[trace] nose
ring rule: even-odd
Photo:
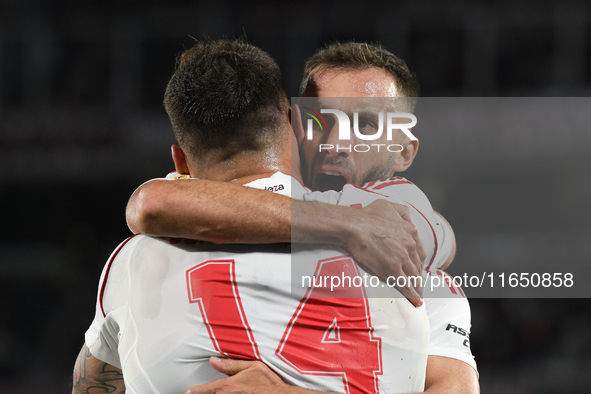
[[[349,144],[344,144],[345,141],[341,141],[339,138],[339,126],[338,122],[335,122],[331,129],[327,132],[326,139],[325,143],[334,146],[334,148],[326,150],[322,150],[324,154],[330,157],[342,157],[346,158],[350,155],[351,145]]]

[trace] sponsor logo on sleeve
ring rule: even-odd
[[[450,324],[449,323],[445,329],[447,331],[449,331],[455,333],[462,336],[466,337],[467,338],[463,341],[463,345],[469,348],[470,348],[470,333],[466,330],[460,327]]]

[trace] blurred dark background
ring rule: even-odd
[[[591,91],[591,4],[587,1],[427,1],[210,1],[0,1],[0,272],[0,393],[70,392],[71,369],[93,315],[99,274],[112,249],[129,234],[124,218],[125,202],[139,183],[172,170],[169,147],[174,141],[161,101],[177,54],[192,43],[192,39],[245,37],[272,54],[281,66],[289,92],[294,96],[305,59],[324,43],[336,40],[376,40],[407,61],[422,83],[422,96],[588,96]],[[425,190],[435,206],[451,221],[458,237],[459,252],[450,272],[483,259],[519,264],[532,272],[540,265],[590,264],[591,233],[589,229],[591,190],[589,177],[591,146],[584,133],[561,149],[523,149],[516,153],[523,160],[507,160],[493,134],[453,135],[454,144],[442,133],[430,146],[428,134],[421,141],[421,152],[407,176]],[[591,393],[591,301],[583,299],[472,299],[473,319],[472,348],[479,366],[483,393]],[[553,136],[527,134],[538,148],[571,137],[559,128]],[[510,149],[515,142],[506,138],[503,146]]]

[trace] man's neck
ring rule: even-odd
[[[187,160],[187,165],[191,176],[197,178],[245,184],[261,178],[266,178],[279,171],[287,175],[291,175],[299,182],[303,184],[301,174],[297,142],[290,128],[287,124],[284,135],[284,141],[278,141],[258,150],[245,150],[234,154],[229,157],[221,152],[214,152],[209,156],[203,157],[199,160]]]
[[[214,164],[216,165],[198,166],[196,170],[190,169],[192,177],[204,179],[245,184],[263,178],[269,177],[278,171],[291,176],[291,164],[289,158],[284,155],[264,155],[258,154],[254,157],[251,155],[242,155],[220,162]]]

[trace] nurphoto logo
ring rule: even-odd
[[[349,117],[345,112],[335,109],[320,109],[320,113],[308,107],[302,107],[310,112],[301,111],[310,117],[307,120],[306,138],[309,140],[314,140],[314,131],[315,123],[322,132],[330,130],[326,121],[322,114],[332,114],[338,122],[339,137],[339,141],[351,141],[351,122]],[[417,125],[417,120],[416,116],[410,113],[394,112],[386,112],[386,141],[393,141],[393,130],[400,130],[412,141],[418,140],[409,129]],[[376,143],[368,144],[364,143],[351,145],[337,145],[325,143],[319,144],[319,151],[336,149],[337,151],[345,151],[368,152],[374,147],[379,152],[381,148],[386,149],[390,152],[399,152],[403,150],[403,146],[397,143],[391,144],[380,144]],[[376,132],[372,134],[364,133],[360,132],[359,125],[359,112],[353,112],[353,132],[358,140],[369,141],[375,141],[381,138],[384,132],[384,112],[379,112]],[[407,119],[411,121],[402,123],[397,123],[402,119]]]

